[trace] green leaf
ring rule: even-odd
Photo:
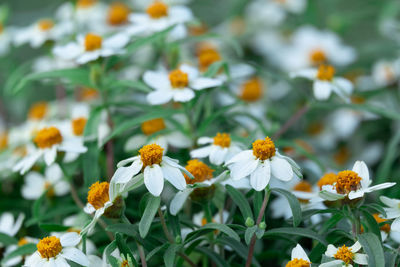
[[[9,234],[1,233],[0,231],[0,243],[7,246],[10,245],[17,244],[18,242],[18,240],[13,237],[8,235]]]
[[[378,267],[385,266],[385,259],[383,249],[381,243],[379,239],[375,234],[371,233],[365,233],[358,236],[358,240],[361,244],[365,252],[367,253],[368,257],[368,266],[371,267]]]
[[[377,171],[375,184],[379,184],[387,181],[388,178],[393,165],[398,155],[398,149],[400,141],[400,131],[397,131],[395,135],[391,138],[387,146],[386,150],[384,154],[384,158],[379,166]]]
[[[294,226],[298,226],[301,223],[302,219],[302,213],[300,204],[297,198],[290,192],[286,190],[278,188],[272,188],[271,190],[272,192],[276,192],[282,195],[288,200],[290,207],[292,211],[293,219],[293,224]]]
[[[247,228],[245,232],[245,241],[247,245],[249,245],[251,240],[253,236],[256,232],[258,228],[257,224],[256,226],[255,224],[254,226]]]
[[[217,61],[219,62],[215,62],[209,66],[207,70],[204,74],[205,77],[213,77],[222,69],[220,68],[224,68],[226,73],[229,73],[226,62],[222,61]]]
[[[63,232],[69,229],[70,227],[57,224],[40,224],[39,227],[45,231],[48,232]]]
[[[322,236],[311,230],[306,228],[298,228],[294,227],[292,228],[288,227],[284,227],[282,228],[277,228],[269,230],[264,233],[264,237],[274,236],[279,235],[287,236],[288,235],[292,235],[310,238],[318,241],[324,245],[327,246],[327,242],[326,241]]]
[[[245,260],[247,260],[248,252],[248,248],[240,242],[237,241],[229,237],[226,236],[222,236],[215,240],[217,244],[221,244],[229,247],[233,249],[237,254],[239,256]],[[252,264],[259,267],[260,265],[254,256],[253,255],[253,259]]]
[[[30,61],[29,61],[22,64],[14,71],[11,74],[8,78],[5,84],[4,88],[4,92],[9,95],[16,93],[14,91],[14,90],[19,82],[23,79],[23,77],[27,75],[29,72],[30,71],[32,62]]]
[[[160,197],[156,197],[152,195],[150,195],[143,214],[139,224],[139,231],[140,235],[143,239],[147,234],[150,228],[151,224],[160,205]]]
[[[396,265],[396,263],[397,253],[389,252],[385,252],[385,265],[386,263],[385,267],[395,267]]]
[[[335,214],[331,217],[331,218],[324,222],[323,226],[321,228],[318,233],[320,234],[324,234],[327,231],[335,227],[338,222],[344,218],[343,214],[339,213]]]
[[[105,249],[105,254],[108,261],[111,265],[113,267],[120,267],[117,259],[110,254],[117,248],[117,243],[114,239]]]
[[[4,264],[9,260],[13,258],[18,256],[29,255],[33,253],[37,250],[37,248],[36,244],[27,244],[17,248],[13,251],[4,257],[1,262]]]
[[[137,231],[137,226],[135,225],[128,224],[122,223],[118,223],[120,224],[113,224],[108,226],[106,230],[115,233],[122,233],[128,236],[132,237],[136,239],[139,237],[139,233]]]
[[[134,264],[134,266],[138,266],[138,265],[133,255],[131,250],[128,246],[125,239],[122,236],[122,234],[118,233],[116,235],[116,242],[119,249],[122,255],[123,254],[125,257],[125,259],[131,259]]]
[[[82,155],[82,165],[83,173],[84,185],[87,189],[89,187],[99,179],[100,175],[100,171],[98,162],[99,160],[100,151],[98,147],[97,146],[97,142],[88,142],[87,144],[86,142],[87,152]]]
[[[175,244],[171,244],[165,252],[163,257],[165,266],[168,267],[172,267],[174,266],[175,258],[176,253],[179,248],[179,245]]]
[[[206,255],[210,260],[216,264],[216,266],[223,267],[229,267],[228,263],[223,260],[220,255],[217,254],[213,251],[208,248],[202,247],[197,247],[195,250],[200,252]]]
[[[364,222],[364,229],[368,231],[363,231],[366,232],[370,232],[374,234],[379,238],[380,242],[382,242],[381,237],[380,228],[378,224],[375,219],[368,211],[363,210],[361,211],[362,213],[364,218],[365,219],[361,221]]]
[[[33,205],[33,216],[39,223],[41,219],[41,217],[40,211],[43,204],[43,200],[45,199],[46,193],[45,191],[38,199],[36,199]]]
[[[227,185],[226,188],[227,191],[230,196],[234,202],[239,208],[243,216],[244,221],[246,221],[247,218],[250,218],[254,220],[251,208],[247,200],[243,194],[240,191],[229,185]]]
[[[219,230],[219,231],[224,233],[230,237],[238,241],[240,241],[240,237],[239,236],[236,232],[226,225],[222,224],[214,223],[208,223],[206,224],[199,229],[208,229]]]
[[[141,47],[145,45],[152,44],[161,40],[176,26],[174,25],[172,25],[164,30],[154,34],[141,38],[139,38],[134,41],[129,45],[128,45],[126,49],[127,53],[124,55],[128,56],[131,56],[132,53]]]

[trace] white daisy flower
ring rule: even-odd
[[[333,91],[340,97],[349,102],[349,97],[353,90],[353,84],[348,80],[344,78],[340,77],[334,77],[335,72],[335,68],[330,65],[320,65],[318,69],[306,69],[290,73],[291,78],[302,77],[313,81],[313,89],[314,97],[318,100],[327,100],[330,96]]]
[[[178,68],[168,73],[164,71],[145,71],[143,78],[144,82],[154,89],[156,90],[148,94],[147,97],[148,102],[153,105],[157,105],[164,104],[172,100],[176,102],[187,102],[194,98],[195,96],[194,90],[202,90],[208,88],[220,86],[223,82],[217,79],[204,77],[200,76],[198,70],[188,65],[183,64]]]
[[[329,262],[323,263],[318,266],[323,267],[352,267],[354,263],[362,265],[368,265],[368,258],[367,254],[357,253],[362,247],[358,241],[352,246],[348,248],[345,244],[341,247],[337,248],[333,245],[329,244],[325,253],[326,256],[336,259]]]
[[[369,177],[369,172],[367,167],[364,161],[356,161],[351,171],[349,170],[342,171],[337,174],[337,181],[332,185],[326,185],[322,186],[321,192],[319,193],[320,197],[326,200],[333,201],[346,198],[347,197],[351,200],[364,197],[362,196],[367,193],[388,188],[393,186],[397,183],[384,183],[374,186],[370,186],[372,182]]]
[[[59,238],[52,236],[46,237],[40,240],[37,245],[37,251],[26,259],[24,266],[31,267],[38,267],[47,266],[51,267],[64,266],[70,266],[67,261],[72,261],[79,264],[84,266],[88,266],[89,262],[85,254],[80,250],[74,247],[81,241],[81,237],[75,232],[72,232],[65,234]]]
[[[385,219],[396,219],[392,222],[391,226],[391,230],[398,232],[400,232],[400,200],[398,199],[389,198],[385,196],[381,196],[380,199],[387,207],[388,208],[385,208],[386,215]]]
[[[179,165],[177,160],[165,156],[163,152],[163,148],[156,144],[150,144],[142,147],[139,151],[139,155],[137,156],[126,159],[118,163],[117,170],[112,178],[111,183],[122,184],[126,184],[133,181],[137,181],[138,182],[144,179],[144,184],[150,193],[155,196],[160,196],[164,187],[164,178],[173,185],[173,186],[179,190],[184,190],[186,187],[186,182],[182,172],[183,170],[189,177],[193,177],[186,169]],[[123,167],[130,163],[132,163],[127,167]],[[137,174],[143,170],[143,174]],[[136,175],[137,175],[133,180],[132,178]]]
[[[209,157],[209,159],[212,164],[219,165],[225,163],[233,157],[233,156],[241,151],[238,143],[232,142],[229,133],[218,133],[214,138],[206,137],[200,137],[197,142],[199,145],[203,145],[208,144],[207,146],[190,151],[191,158],[202,158]]]
[[[65,45],[59,46],[54,47],[53,52],[54,55],[64,60],[73,60],[79,64],[84,64],[97,59],[101,57],[108,57],[114,55],[121,54],[125,51],[123,49],[129,41],[129,37],[122,33],[116,34],[103,40],[101,36],[93,33],[89,33],[84,36],[81,35],[77,37],[77,42],[71,42]]]
[[[311,264],[311,262],[301,245],[297,244],[295,248],[292,249],[291,255],[291,259],[287,264],[286,266],[300,266],[304,267],[308,266],[309,267]]]
[[[9,212],[5,212],[1,214],[0,219],[0,233],[4,233],[10,236],[15,236],[18,232],[22,225],[25,215],[22,213],[19,214],[17,219],[15,221],[13,214]],[[2,246],[1,242],[0,246]]]
[[[264,190],[269,183],[271,176],[282,181],[290,181],[294,175],[294,170],[297,174],[299,172],[298,167],[292,160],[287,157],[281,155],[277,150],[272,140],[267,136],[264,140],[257,140],[253,142],[252,149],[240,152],[226,163],[231,172],[231,176],[235,181],[246,177],[250,177],[250,183],[253,188],[258,191]]]
[[[382,60],[375,63],[372,69],[372,78],[374,82],[377,86],[379,86],[383,87],[395,84],[400,78],[400,59],[399,59],[395,61],[390,61]]]
[[[58,164],[54,163],[46,168],[44,176],[37,172],[29,172],[24,178],[24,184],[21,191],[22,196],[26,199],[38,199],[46,190],[49,197],[54,196],[62,196],[66,194],[70,191],[70,187],[68,182],[63,179],[63,174],[61,169]]]
[[[64,138],[61,132],[58,128],[54,126],[50,126],[42,129],[38,132],[33,140],[37,147],[37,149],[31,153],[26,156],[15,165],[13,169],[14,171],[18,171],[22,174],[26,173],[39,159],[43,157],[46,164],[48,166],[54,163],[57,155],[57,151],[73,152],[78,153],[85,153],[87,149],[80,141],[74,138]]]

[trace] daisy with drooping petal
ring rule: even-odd
[[[74,138],[64,138],[61,132],[58,128],[54,126],[50,126],[42,129],[38,132],[33,140],[37,147],[36,150],[29,154],[21,160],[14,166],[13,170],[18,171],[22,174],[26,173],[42,156],[45,162],[48,166],[55,162],[56,157],[58,151],[72,152],[79,153],[85,153],[88,149],[78,140]]]
[[[63,179],[63,174],[61,169],[58,164],[52,164],[46,168],[44,176],[37,172],[29,172],[24,178],[25,182],[22,188],[22,196],[26,199],[38,199],[43,193],[47,191],[47,196],[51,197],[54,196],[62,196],[68,193],[70,189],[69,183]]]
[[[331,201],[347,198],[351,200],[364,197],[362,196],[367,193],[388,188],[393,186],[397,183],[384,183],[374,186],[370,186],[372,182],[369,177],[369,172],[367,167],[364,161],[356,161],[354,165],[352,170],[348,170],[342,171],[337,174],[337,178],[336,182],[332,185],[324,185],[319,195],[324,199]]]
[[[227,162],[229,160],[236,154],[241,151],[239,145],[231,141],[230,134],[226,133],[218,133],[214,138],[206,137],[200,137],[197,142],[200,145],[210,144],[207,146],[190,151],[191,158],[203,158],[208,157],[211,163],[216,165],[220,165]]]
[[[329,257],[336,259],[329,262],[323,263],[318,266],[323,267],[352,267],[354,263],[362,265],[368,265],[368,258],[367,254],[357,253],[362,247],[358,241],[352,246],[348,248],[345,244],[341,247],[337,248],[331,244],[328,245],[325,255]]]
[[[69,233],[65,234],[59,238],[52,236],[46,237],[40,240],[37,245],[37,251],[26,259],[24,266],[31,267],[38,267],[47,266],[51,267],[64,266],[70,266],[67,261],[72,261],[79,264],[84,266],[88,266],[89,262],[85,254],[81,251],[75,247],[81,240],[81,236],[74,232]]]
[[[335,72],[335,68],[330,65],[321,65],[316,69],[306,69],[298,71],[291,73],[291,78],[301,77],[309,79],[313,81],[313,89],[314,97],[318,100],[327,100],[330,96],[332,92],[335,92],[338,96],[347,101],[349,101],[349,98],[353,90],[353,86],[351,82],[344,78],[338,77],[334,77]]]
[[[69,43],[65,45],[59,46],[54,47],[53,54],[58,57],[65,60],[73,60],[79,64],[84,64],[97,59],[101,57],[108,57],[114,55],[123,53],[125,51],[123,49],[129,41],[129,37],[122,33],[116,34],[112,36],[108,37],[103,40],[102,36],[93,33],[89,33],[84,36],[81,35],[77,37],[77,41]]]
[[[144,179],[144,183],[148,191],[155,196],[160,196],[164,187],[164,178],[173,185],[173,186],[179,190],[184,190],[186,187],[186,182],[182,172],[183,170],[189,177],[193,177],[186,169],[179,165],[177,160],[176,160],[164,155],[162,147],[156,144],[150,144],[142,147],[139,151],[139,155],[131,158],[126,159],[118,163],[118,168],[111,180],[111,183],[122,184],[126,184],[133,180],[139,180]],[[132,163],[127,167],[123,167],[130,163]],[[137,175],[141,170],[141,174]],[[133,178],[136,174],[137,176]]]
[[[202,90],[208,88],[216,87],[221,85],[222,81],[215,79],[200,76],[198,70],[188,65],[183,64],[178,68],[168,73],[164,71],[145,71],[143,78],[144,82],[155,90],[147,95],[147,99],[150,104],[155,105],[164,104],[172,100],[176,102],[187,102],[194,98],[195,96],[194,90]]]
[[[309,267],[311,264],[311,262],[308,257],[301,245],[297,244],[295,248],[292,249],[291,255],[291,259],[286,265],[286,267]]]
[[[256,140],[252,145],[252,149],[243,151],[239,153],[229,160],[226,164],[231,171],[231,175],[234,180],[238,180],[246,177],[250,177],[250,183],[253,188],[258,191],[264,190],[269,183],[271,177],[284,181],[289,181],[294,177],[294,172],[298,173],[299,168],[292,160],[287,157],[281,155],[277,150],[272,140],[268,137],[263,140]],[[295,172],[293,168],[296,168]]]

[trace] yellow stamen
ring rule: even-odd
[[[89,187],[89,190],[87,198],[88,203],[90,203],[96,210],[101,208],[104,207],[104,204],[109,201],[109,184],[108,182],[104,182],[100,183],[101,182],[96,182]]]
[[[0,133],[0,151],[6,149],[8,145],[8,134],[6,133]]]
[[[25,237],[21,237],[23,238],[20,238],[17,245],[20,246],[22,246],[28,244],[29,242]]]
[[[189,78],[187,73],[184,72],[179,69],[178,69],[171,71],[169,74],[169,79],[172,87],[175,88],[183,88],[187,86],[189,82]]]
[[[311,193],[312,191],[312,185],[308,182],[303,180],[303,181],[300,182],[293,187],[293,191],[307,192]],[[307,199],[302,199],[298,198],[299,201],[303,203],[307,203],[310,201]]]
[[[90,33],[86,35],[84,43],[86,52],[87,51],[92,51],[100,49],[102,45],[102,37],[98,35]]]
[[[341,260],[347,264],[353,263],[354,253],[352,253],[352,249],[348,247],[345,245],[341,246],[343,247],[338,248],[338,250],[336,254],[334,256],[335,259],[337,259]]]
[[[78,0],[77,3],[77,7],[80,8],[89,8],[96,4],[97,2],[97,0]]]
[[[375,213],[374,215],[373,213],[373,216],[377,223],[380,224],[388,221],[389,220],[380,217],[379,214]],[[385,231],[383,232],[389,233],[391,229],[391,227],[389,223],[385,223],[384,225],[380,226],[380,230]]]
[[[168,6],[164,3],[160,1],[155,1],[155,2],[148,6],[148,7],[146,10],[147,14],[152,18],[154,19],[158,19],[164,17],[168,15]]]
[[[46,115],[48,111],[48,106],[46,102],[37,102],[39,103],[35,103],[30,109],[28,113],[28,118],[34,120],[39,120],[43,119]]]
[[[323,175],[317,183],[317,184],[321,191],[323,189],[321,188],[325,185],[334,185],[337,181],[337,175],[334,173],[327,173]]]
[[[120,267],[129,267],[129,263],[128,260],[124,260],[123,263],[122,261]]]
[[[242,86],[242,88],[239,96],[242,100],[250,102],[252,102],[256,101],[260,99],[263,93],[263,86],[262,81],[258,78],[254,78],[245,82]]]
[[[141,125],[141,129],[144,134],[148,136],[149,136],[166,128],[164,121],[162,118],[157,118],[155,119],[149,120],[142,123]]]
[[[310,54],[310,58],[311,62],[315,65],[319,65],[325,63],[327,59],[325,52],[319,49],[315,49],[317,50],[313,50]]]
[[[87,122],[87,118],[83,117],[80,117],[75,119],[71,121],[73,133],[77,136],[81,136],[84,132],[85,126]]]
[[[49,236],[51,237],[46,237],[40,240],[37,245],[37,248],[42,258],[46,258],[48,259],[56,257],[61,251],[62,249],[60,239],[54,236]]]
[[[154,164],[160,164],[162,160],[163,152],[163,148],[156,144],[150,144],[142,147],[139,151],[140,157],[142,162],[144,166],[142,167],[151,166]]]
[[[356,191],[360,186],[360,181],[363,179],[355,172],[350,170],[346,170],[338,173],[337,178],[336,189],[338,193],[343,194],[347,194],[351,191]]]
[[[40,30],[46,32],[44,31],[48,31],[54,27],[54,22],[50,19],[43,19],[38,22],[38,26]]]
[[[223,148],[226,148],[230,146],[231,142],[230,134],[228,133],[217,133],[217,134],[213,139],[213,144],[219,146]]]
[[[335,72],[335,70],[333,66],[329,65],[320,65],[318,69],[317,76],[318,79],[324,81],[330,81],[333,79]]]
[[[55,127],[46,127],[48,128],[44,128],[39,131],[34,139],[35,144],[40,148],[44,149],[45,148],[49,148],[53,146],[62,142],[63,138],[60,131]]]
[[[192,174],[194,178],[192,179],[185,174],[184,174],[187,184],[201,183],[212,178],[212,174],[214,170],[212,169],[204,163],[196,159],[192,159],[194,160],[189,160],[188,163],[185,168]]]
[[[252,144],[253,154],[255,157],[263,161],[264,160],[269,159],[275,155],[275,146],[272,140],[268,137],[266,137],[265,140],[257,140]]]
[[[309,267],[311,263],[303,259],[300,259],[296,258],[290,261],[286,264],[286,267]]]
[[[126,23],[127,23],[129,14],[130,14],[130,9],[126,4],[119,2],[115,3],[113,3],[110,8],[108,14],[108,23],[115,26],[122,25]]]
[[[207,47],[205,48],[201,48],[199,53],[198,56],[198,61],[199,67],[201,71],[206,71],[210,65],[221,60],[221,56],[217,50],[215,48],[211,47]]]

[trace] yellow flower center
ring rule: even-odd
[[[212,178],[212,174],[214,170],[212,169],[204,163],[196,159],[192,159],[194,160],[189,160],[187,166],[185,167],[187,171],[191,173],[192,174],[194,178],[192,179],[185,174],[184,174],[187,184],[191,184],[203,182]]]
[[[286,267],[309,267],[311,263],[303,259],[300,259],[296,258],[290,261],[286,264]]]
[[[129,267],[129,263],[128,260],[124,260],[123,262],[122,260],[120,267]]]
[[[42,258],[46,258],[48,259],[56,257],[61,251],[62,250],[62,246],[59,238],[58,238],[54,236],[49,236],[51,237],[46,237],[40,240],[37,245],[37,248]]]
[[[221,56],[218,51],[214,48],[210,47],[206,48],[201,49],[198,55],[198,61],[199,67],[201,71],[206,71],[210,65],[221,60]]]
[[[150,144],[142,147],[139,151],[140,157],[144,167],[148,166],[152,166],[154,164],[160,164],[162,160],[163,155],[163,151],[164,149],[160,146],[156,144]]]
[[[87,34],[84,41],[85,49],[87,51],[92,51],[100,49],[102,45],[102,37],[98,35],[90,33],[88,34]]]
[[[27,244],[30,242],[24,237],[22,238],[20,238],[17,245],[20,246],[22,246]]]
[[[187,73],[184,72],[179,69],[178,69],[171,71],[169,74],[169,79],[172,87],[175,88],[183,88],[187,86],[189,82],[189,78]]]
[[[71,122],[73,132],[76,136],[80,136],[84,133],[84,129],[87,121],[87,118],[84,117],[80,117],[75,119]]]
[[[77,7],[79,8],[86,9],[84,8],[89,8],[96,4],[97,2],[97,0],[78,0],[77,3]]]
[[[272,140],[268,137],[267,137],[263,140],[256,140],[252,145],[253,155],[257,158],[263,161],[264,160],[269,159],[275,155],[275,146]]]
[[[158,19],[164,17],[168,15],[168,6],[164,3],[160,1],[155,1],[155,2],[148,6],[148,7],[146,10],[147,14],[152,18],[154,19]]]
[[[310,59],[312,63],[312,64],[317,65],[323,64],[327,59],[326,55],[323,50],[317,49],[315,50],[313,50],[310,54]]]
[[[80,92],[80,96],[79,98],[84,101],[89,101],[98,98],[99,94],[97,90],[93,88],[85,87],[86,88],[82,88]]]
[[[88,203],[90,203],[96,210],[101,208],[104,207],[104,204],[109,201],[109,183],[107,182],[96,182],[89,187],[89,190],[87,198]]]
[[[360,186],[360,182],[362,179],[356,172],[348,170],[346,170],[338,173],[337,177],[336,188],[337,192],[341,194],[347,194],[351,191],[356,191]]]
[[[293,189],[294,191],[307,192],[311,193],[312,191],[312,185],[308,182],[303,180],[294,186]],[[302,199],[298,198],[299,201],[303,203],[307,203],[310,201],[307,199]]]
[[[46,196],[50,198],[54,196],[55,196],[55,192],[54,188],[51,183],[46,181],[44,185],[44,187],[47,192]]]
[[[6,149],[8,145],[8,137],[7,133],[0,133],[0,151]]]
[[[324,185],[334,185],[337,181],[337,175],[334,173],[327,173],[323,175],[317,183],[318,186],[321,191]]]
[[[144,134],[148,136],[149,136],[166,128],[164,121],[162,118],[157,118],[155,119],[149,120],[142,123],[141,125],[141,129]]]
[[[351,248],[349,248],[345,245],[341,246],[343,247],[338,248],[338,250],[336,254],[334,256],[335,259],[337,259],[341,260],[347,264],[353,263],[354,253],[352,253]]]
[[[231,142],[230,134],[228,133],[217,133],[217,134],[213,139],[213,144],[219,146],[223,148],[226,148],[230,146]]]
[[[329,65],[320,65],[318,69],[317,76],[318,79],[324,81],[330,81],[333,79],[335,72],[335,70],[333,66]]]
[[[242,100],[250,102],[252,102],[256,101],[260,99],[263,93],[262,87],[263,87],[261,80],[257,78],[254,78],[247,81],[242,85],[242,89],[239,96]]]
[[[127,23],[129,14],[130,14],[130,9],[126,4],[119,2],[115,3],[113,3],[110,8],[108,14],[108,23],[115,26],[121,25]]]
[[[373,216],[378,224],[380,224],[388,221],[389,220],[380,217],[379,214],[375,213],[374,215],[373,213]],[[380,230],[385,231],[383,232],[389,233],[391,229],[391,227],[389,223],[386,223],[381,226],[380,225]]]
[[[55,127],[51,126],[53,127],[50,127],[44,128],[39,131],[34,139],[35,144],[40,148],[42,149],[51,147],[62,142],[63,138],[60,131]]]
[[[37,102],[39,103],[35,103],[30,109],[28,113],[28,118],[34,120],[39,120],[43,119],[46,115],[48,110],[48,106],[46,102]]]
[[[50,19],[43,19],[39,21],[38,24],[39,29],[44,32],[47,31],[48,31],[54,27],[54,22]]]

